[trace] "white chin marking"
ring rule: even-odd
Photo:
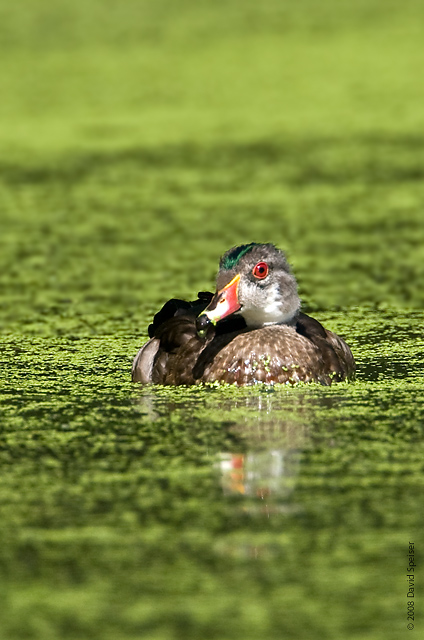
[[[254,300],[251,307],[247,301],[240,311],[240,312],[249,328],[257,328],[268,325],[288,323],[292,320],[298,311],[299,307],[299,299],[293,298],[291,307],[283,309],[281,305],[281,296],[277,285],[274,286],[268,293],[266,304],[262,307],[254,306]]]
[[[292,310],[286,314],[282,313],[281,308],[271,310],[267,307],[266,309],[259,309],[255,308],[251,309],[242,309],[241,313],[248,327],[255,327],[257,328],[268,325],[288,323],[292,320],[298,309]]]

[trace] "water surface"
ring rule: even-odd
[[[3,594],[8,604],[2,624],[10,637],[79,637],[170,637],[251,638],[324,633],[328,637],[398,638],[405,628],[405,561],[409,541],[421,539],[423,460],[422,342],[414,328],[424,317],[416,312],[395,331],[392,313],[369,314],[366,337],[361,314],[348,317],[353,342],[359,354],[357,383],[322,386],[231,388],[140,388],[129,383],[129,358],[123,358],[124,347],[137,341],[135,336],[25,339],[11,335],[3,336],[1,347],[4,378],[2,393],[2,480],[1,497]],[[345,314],[334,314],[333,322],[346,322]],[[383,354],[393,353],[387,366],[383,365]]]

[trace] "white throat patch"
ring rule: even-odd
[[[246,323],[249,328],[257,328],[268,325],[276,324],[289,323],[297,313],[298,307],[284,311],[281,307],[281,298],[277,284],[274,284],[268,295],[267,303],[263,308],[243,306],[240,312]]]

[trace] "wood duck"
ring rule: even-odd
[[[355,362],[349,346],[337,335],[327,330],[316,320],[301,312],[296,280],[291,271],[283,252],[271,244],[251,243],[231,248],[221,258],[216,283],[216,293],[200,292],[197,300],[191,302],[175,299],[169,300],[155,316],[148,330],[150,339],[139,351],[133,362],[132,379],[136,382],[169,385],[191,385],[201,383],[226,383],[238,385],[311,382],[315,381],[325,385],[354,377]]]

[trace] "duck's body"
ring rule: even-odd
[[[238,385],[309,382],[315,381],[326,385],[354,376],[355,363],[349,347],[341,338],[326,329],[317,321],[301,312],[296,283],[282,253],[272,245],[251,244],[233,248],[225,254],[221,260],[217,281],[217,294],[201,293],[196,301],[189,303],[178,300],[170,300],[155,317],[149,328],[150,339],[141,349],[134,360],[132,375],[133,381],[169,385],[187,385],[218,382]]]

